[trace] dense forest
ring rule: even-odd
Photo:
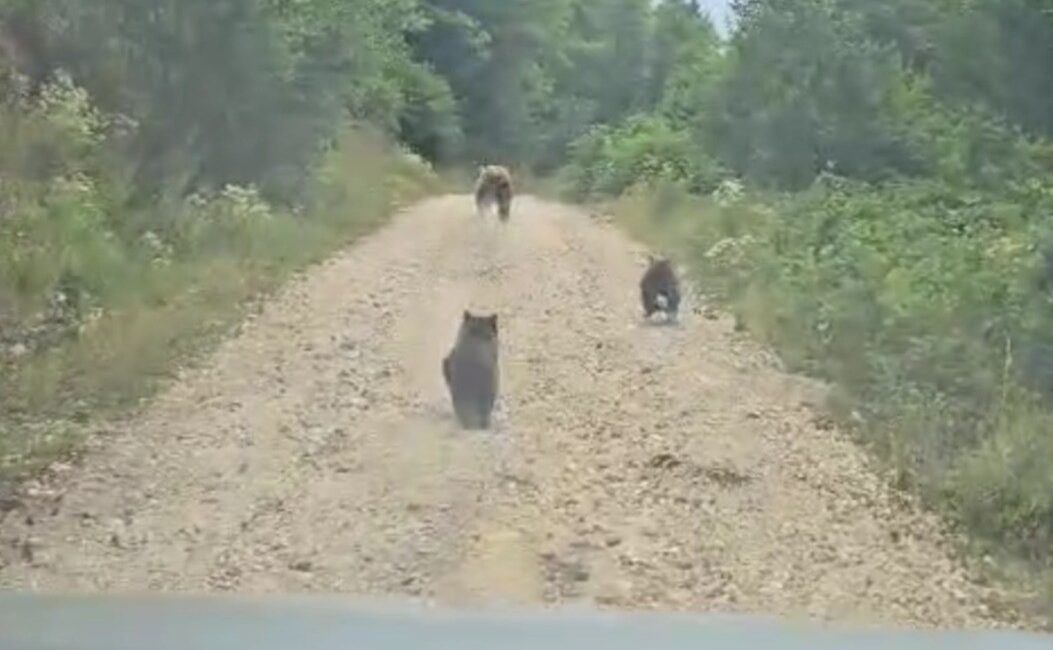
[[[741,325],[779,351],[790,366],[827,378],[837,387],[831,408],[895,475],[986,544],[1048,570],[1053,562],[1053,268],[1053,2],[1035,0],[738,0],[734,30],[724,36],[692,0],[79,0],[0,0],[0,325],[7,424],[45,410],[62,422],[141,387],[143,376],[163,372],[179,341],[200,338],[234,304],[380,220],[391,202],[435,187],[434,169],[500,161],[556,180],[564,197],[606,202],[629,229],[688,264],[705,290],[733,311]],[[14,453],[26,446],[59,444],[48,434],[9,433],[2,444]]]

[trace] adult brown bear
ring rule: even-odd
[[[499,165],[483,165],[480,170],[475,189],[475,198],[477,210],[481,215],[495,203],[498,207],[498,215],[502,222],[507,221],[510,215],[510,211],[513,194],[511,175],[507,168]]]

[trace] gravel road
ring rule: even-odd
[[[185,371],[152,402],[96,438],[78,463],[54,467],[0,523],[0,587],[51,591],[318,592],[419,598],[443,604],[522,605],[581,603],[611,608],[744,612],[918,627],[1021,627],[999,604],[1003,595],[969,577],[936,519],[882,483],[856,445],[814,412],[822,387],[779,370],[778,364],[722,316],[707,313],[690,297],[677,327],[643,324],[636,286],[645,264],[644,251],[613,227],[566,206],[523,196],[506,227],[477,217],[469,196],[445,196],[405,210],[392,224],[290,283],[203,364]],[[499,313],[503,392],[492,432],[462,432],[456,427],[439,368],[465,309]]]

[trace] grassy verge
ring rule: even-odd
[[[1053,612],[1053,414],[1048,402],[1050,360],[1043,324],[1050,318],[1042,257],[1028,242],[1041,239],[1028,215],[1048,208],[1046,192],[1025,190],[1011,196],[961,196],[937,184],[918,183],[878,188],[832,183],[792,196],[749,194],[729,184],[708,198],[691,194],[670,183],[631,190],[606,207],[631,234],[685,263],[708,296],[728,308],[752,335],[779,352],[790,368],[827,379],[835,386],[828,409],[886,468],[893,483],[917,494],[961,529],[982,564],[1022,585],[1036,581],[1044,593],[1028,604],[1049,617]]]
[[[8,332],[23,328],[26,342],[9,343],[0,384],[0,481],[17,480],[76,449],[94,419],[137,403],[152,392],[178,365],[208,349],[241,318],[255,299],[279,286],[287,277],[384,223],[396,207],[440,189],[439,180],[424,164],[388,146],[382,139],[362,131],[348,131],[317,171],[311,204],[295,212],[269,206],[252,188],[229,187],[210,196],[197,196],[175,204],[158,206],[142,218],[91,213],[96,191],[82,187],[49,192],[39,203],[45,211],[40,224],[30,210],[3,241],[11,248],[3,275],[10,280],[4,286],[23,319],[10,319]],[[151,224],[131,234],[106,229],[108,223],[138,223]]]

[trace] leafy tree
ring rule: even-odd
[[[666,95],[671,78],[680,73],[680,77],[677,81],[681,86],[690,81],[684,71],[690,66],[695,66],[702,63],[701,59],[713,59],[717,53],[718,38],[715,29],[709,19],[702,14],[696,0],[669,0],[658,5],[654,10],[652,21],[652,34],[648,54],[648,89],[645,103],[649,108],[658,105]],[[706,76],[704,71],[696,67],[692,72],[701,72]]]
[[[529,161],[537,151],[533,135],[539,131],[538,114],[546,112],[552,89],[547,67],[550,56],[557,56],[568,5],[566,0],[495,3],[482,0],[430,0],[424,4],[431,22],[428,28],[410,39],[419,58],[430,62],[434,70],[449,80],[457,100],[467,140],[467,156],[475,161],[492,160]]]
[[[328,0],[163,0],[147,3],[136,0],[101,0],[87,4],[73,0],[45,0],[17,5],[9,17],[33,57],[32,73],[41,80],[56,68],[68,69],[106,111],[129,116],[138,127],[126,153],[138,190],[148,195],[161,191],[183,193],[197,187],[259,183],[274,197],[290,200],[298,197],[314,160],[348,115],[380,125],[396,136],[405,128],[407,139],[433,151],[455,147],[460,135],[449,89],[426,65],[412,60],[405,36],[425,25],[415,1],[350,0],[341,3]]]
[[[1045,137],[1053,136],[1053,75],[1050,71],[1053,60],[1053,4],[1045,0],[977,0],[966,4],[961,10],[948,14],[939,31],[938,47],[933,55],[932,72],[937,90],[944,96],[958,102],[981,102],[1032,133]]]
[[[732,43],[733,53],[721,90],[720,107],[710,123],[709,138],[736,171],[762,182],[797,188],[808,186],[820,171],[831,170],[839,174],[877,180],[895,173],[917,173],[924,167],[923,153],[912,147],[899,99],[910,93],[909,79],[903,72],[893,51],[868,39],[852,16],[841,14],[823,3],[789,1],[776,3],[751,3],[742,28]]]

